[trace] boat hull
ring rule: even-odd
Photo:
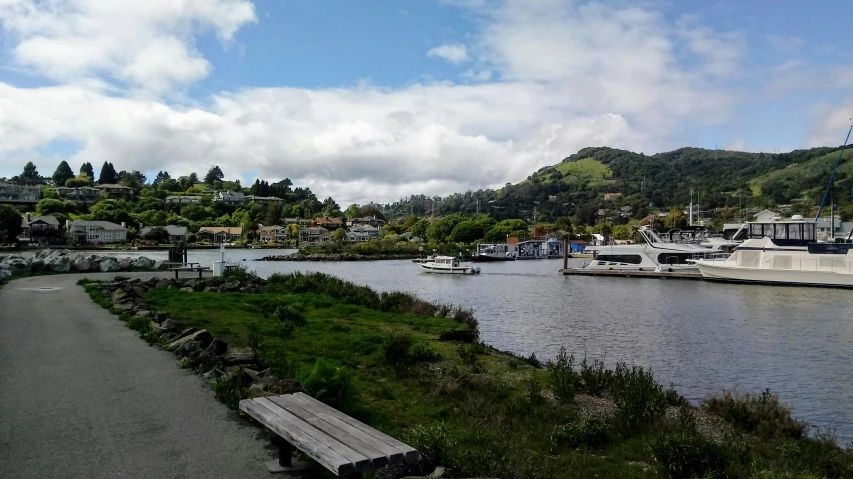
[[[517,259],[512,256],[501,256],[503,257],[498,256],[480,255],[476,255],[471,258],[471,262],[497,262],[514,261]]]
[[[424,272],[434,274],[446,274],[469,275],[475,274],[480,271],[470,267],[463,267],[443,268],[431,266],[423,263],[419,263],[418,265]]]
[[[696,262],[697,266],[704,279],[714,281],[799,286],[810,286],[844,288],[853,288],[853,274],[845,274],[829,271],[815,271],[751,268],[710,264],[710,262]]]

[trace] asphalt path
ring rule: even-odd
[[[83,277],[103,279],[114,275],[91,274],[42,276],[11,281],[0,290],[0,478],[235,478],[270,477],[263,463],[275,457],[267,441],[256,427],[248,426],[216,399],[201,377],[178,367],[175,355],[149,346],[113,315],[94,303],[76,282]],[[154,276],[150,273],[133,276]]]

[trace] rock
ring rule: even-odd
[[[220,286],[218,290],[220,292],[235,292],[239,290],[240,286],[239,282],[235,281],[231,282],[227,282]]]
[[[446,472],[446,468],[440,466],[435,468],[435,470],[427,477],[434,478],[441,478],[445,477]]]
[[[191,279],[184,281],[183,284],[185,287],[195,288],[198,282],[198,280],[194,279]]]
[[[138,297],[141,297],[147,292],[145,288],[141,286],[133,286],[132,289],[133,293]]]
[[[210,286],[203,288],[203,292],[218,292],[218,288]]]
[[[133,258],[124,257],[123,258],[119,258],[117,261],[120,268],[122,270],[126,271],[130,270],[133,264]]]
[[[220,356],[227,352],[228,348],[228,344],[224,341],[220,339],[214,339],[206,349],[205,352],[209,352],[216,356]]]
[[[176,340],[195,333],[195,332],[200,331],[196,328],[188,328],[184,330],[183,330],[176,339]]]
[[[11,277],[11,273],[7,270],[3,269],[0,269],[0,281],[6,280],[7,279]]]
[[[189,343],[198,343],[206,347],[213,341],[213,336],[205,329],[203,329],[182,337],[168,344],[165,349],[172,351],[175,351]]]
[[[146,270],[144,271],[151,270],[154,266],[155,262],[147,257],[141,256],[133,263],[133,268],[136,270]]]
[[[232,348],[222,355],[222,359],[227,366],[235,366],[255,363],[255,356],[250,348]]]
[[[144,282],[145,284],[148,288],[152,288],[156,286],[160,279],[161,278],[155,277],[150,278],[146,281]]]
[[[152,268],[153,270],[158,271],[162,271],[166,270],[168,266],[168,262],[164,260],[159,260],[155,262],[153,267]]]
[[[158,289],[164,289],[168,288],[171,284],[169,280],[161,279],[156,283],[155,287]]]
[[[45,269],[45,265],[43,260],[41,259],[33,258],[30,263],[30,267],[31,271],[35,272],[39,272]]]
[[[154,315],[153,311],[147,310],[139,310],[134,316],[146,318],[150,318]]]
[[[121,290],[116,290],[112,295],[111,299],[113,303],[120,303],[124,301],[128,296],[128,295],[125,291]]]
[[[164,311],[157,311],[154,316],[154,320],[155,322],[160,323],[164,322],[168,317],[168,313]]]
[[[194,290],[192,287],[184,287],[179,289],[181,290],[179,291],[191,293],[195,291]]]
[[[91,271],[92,267],[92,257],[85,255],[80,255],[75,257],[72,261],[72,267],[78,271],[85,272]]]
[[[175,319],[169,318],[161,322],[161,327],[165,329],[171,333],[176,333],[180,334],[183,329],[182,323]]]
[[[71,259],[67,256],[52,256],[48,259],[45,259],[45,266],[50,268],[54,272],[62,273],[66,273],[70,271],[71,267]]]
[[[119,263],[113,258],[105,258],[100,264],[100,268],[101,272],[116,272],[121,270]]]
[[[217,368],[216,368],[201,374],[203,377],[208,380],[215,380],[226,374],[221,370]]]

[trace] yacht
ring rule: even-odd
[[[719,281],[839,287],[853,287],[853,243],[818,243],[816,237],[816,223],[796,214],[791,219],[748,223],[747,239],[733,250],[732,254],[724,257],[710,257],[694,261],[705,279]]]
[[[477,251],[472,258],[472,262],[515,261],[518,255],[518,247],[514,244],[479,244],[477,247]]]
[[[722,249],[702,246],[707,230],[702,227],[690,227],[672,230],[662,234],[647,226],[641,226],[638,231],[644,242],[636,244],[594,246],[585,248],[585,252],[594,253],[594,258],[584,269],[592,270],[685,271],[697,271],[698,266],[690,261],[725,253]]]
[[[425,272],[439,274],[479,274],[480,268],[462,265],[461,261],[458,257],[450,256],[436,256],[429,261],[417,263],[420,268]]]

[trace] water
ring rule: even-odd
[[[709,283],[698,281],[564,276],[557,274],[561,259],[481,264],[482,274],[476,276],[426,275],[409,261],[342,262],[256,262],[251,260],[275,253],[268,250],[229,250],[225,255],[230,262],[246,258],[248,268],[265,277],[275,272],[322,271],[381,291],[400,290],[411,292],[422,298],[458,304],[475,309],[483,339],[494,347],[525,355],[533,353],[541,359],[553,358],[562,345],[579,357],[602,358],[611,366],[617,359],[652,368],[661,383],[672,384],[691,401],[698,402],[707,395],[734,388],[747,392],[760,392],[769,387],[795,408],[795,416],[817,426],[834,428],[843,444],[853,441],[853,379],[851,365],[853,291],[844,290]],[[190,251],[190,260],[205,264],[219,257],[218,251]],[[571,260],[578,266],[583,260]]]

